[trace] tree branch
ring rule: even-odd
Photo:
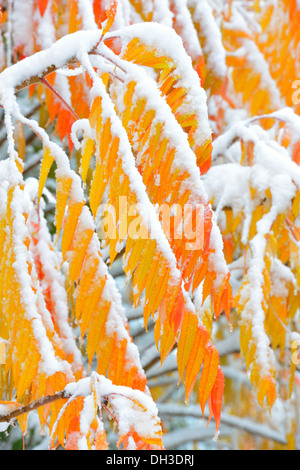
[[[61,399],[66,399],[70,397],[63,389],[62,391],[58,392],[53,395],[44,397],[29,404],[22,407],[16,409],[4,415],[0,415],[0,422],[8,422],[22,415],[54,402]]]
[[[221,424],[239,429],[244,432],[247,432],[255,436],[259,436],[279,443],[285,445],[287,444],[284,434],[276,430],[272,429],[266,425],[258,423],[246,418],[242,418],[224,413],[222,413]],[[158,403],[159,414],[162,418],[189,417],[198,418],[202,420],[202,412],[198,407],[191,405],[187,407],[181,406],[179,405]],[[206,409],[203,416],[207,419],[209,418],[209,413]],[[184,436],[186,431],[181,429],[181,432]]]
[[[75,62],[78,62],[78,51],[83,50],[89,54],[96,52],[98,42],[101,34],[100,30],[95,31],[79,31],[63,37],[57,41],[48,48],[24,59],[3,70],[0,74],[0,82],[4,87],[3,92],[6,88],[13,89],[17,92],[29,86],[39,82],[48,75],[63,67],[70,65]]]
[[[57,41],[48,48],[24,59],[3,70],[0,74],[0,81],[5,87],[14,89],[16,93],[34,84],[40,83],[46,77],[52,73],[63,67],[67,67],[79,62],[78,55],[78,51],[84,51],[88,54],[98,56],[110,62],[115,67],[125,73],[120,64],[115,64],[112,58],[102,54],[97,51],[101,30],[95,31],[79,31],[63,37]],[[115,77],[122,81],[121,77],[117,76]],[[25,70],[28,76],[24,73]]]
[[[201,426],[186,427],[174,430],[168,433],[163,436],[163,441],[164,445],[167,450],[173,450],[189,442],[195,442],[212,441],[215,436],[216,432],[214,425],[210,423],[207,427]],[[229,428],[227,427],[222,430],[223,434],[229,435]]]

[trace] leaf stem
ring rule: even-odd
[[[64,99],[52,86],[47,80],[46,78],[42,77],[40,80],[43,84],[47,86],[51,91],[64,105],[70,112],[73,116],[75,120],[79,120],[80,119],[76,112],[72,109],[72,108]]]

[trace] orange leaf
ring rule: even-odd
[[[48,0],[38,0],[38,5],[41,16],[43,16],[47,7],[48,3]]]
[[[300,141],[299,141],[294,145],[293,150],[292,160],[298,165],[299,165],[300,161]]]
[[[188,403],[188,401],[198,374],[200,370],[203,361],[206,354],[206,346],[209,340],[209,334],[202,324],[197,330],[193,344],[192,350],[186,367],[185,379],[185,383],[186,399]]]
[[[222,311],[223,311],[224,309],[229,322],[229,315],[231,310],[232,304],[232,289],[229,283],[230,273],[228,273],[224,278],[219,288],[217,293],[213,295],[213,300],[214,310],[216,318],[218,318]]]
[[[219,365],[217,373],[216,379],[209,398],[210,414],[210,420],[213,414],[215,420],[216,426],[216,430],[218,431],[220,423],[223,394],[224,386],[225,382],[224,377],[222,370]]]
[[[114,22],[115,18],[117,12],[118,2],[117,0],[108,0],[108,6],[106,10],[107,21],[103,29],[102,36],[103,37],[106,32],[110,29]]]
[[[222,294],[221,301],[221,307],[225,312],[227,319],[230,320],[230,313],[232,306],[233,303],[232,288],[229,282],[228,283]]]
[[[98,450],[107,450],[108,448],[108,444],[106,439],[106,435],[104,431],[102,430],[101,432],[97,432],[96,434],[95,441],[95,449]]]
[[[218,370],[219,362],[219,356],[218,352],[210,341],[206,347],[203,366],[199,386],[199,400],[203,415],[204,415],[204,408],[207,401],[214,385],[216,378]]]
[[[197,331],[198,319],[196,315],[192,311],[188,311],[184,318],[178,343],[177,353],[177,357],[178,371],[181,378],[183,381],[183,376],[185,368],[189,358],[193,345],[195,336]]]
[[[65,447],[66,450],[78,450],[78,442],[79,440],[82,436],[80,432],[78,431],[74,432],[72,432],[67,435],[67,437]]]
[[[57,117],[57,122],[56,127],[61,141],[63,140],[65,136],[70,134],[71,128],[74,122],[74,118],[70,112],[66,109],[60,109],[60,110]]]
[[[165,321],[162,332],[160,341],[161,363],[162,364],[172,349],[175,343],[176,339],[174,332],[170,327],[168,323],[168,321]],[[159,322],[157,322],[155,326],[159,324]]]
[[[93,8],[94,12],[95,20],[99,28],[101,28],[101,23],[106,20],[105,19],[106,16],[104,11],[103,10],[102,2],[98,0],[94,0],[93,3]]]
[[[267,397],[267,402],[270,408],[273,406],[277,397],[275,379],[270,375],[262,378],[259,384],[258,392],[257,397],[259,404],[263,407],[264,402],[264,398]]]
[[[75,201],[71,200],[69,204],[69,209],[66,217],[66,221],[63,233],[62,240],[61,245],[62,243],[62,250],[63,256],[66,256],[66,253],[70,248],[74,235],[79,218],[83,207],[85,203],[84,201]]]
[[[177,334],[180,329],[184,317],[185,309],[185,303],[182,291],[180,291],[175,303],[174,307],[171,313],[169,323],[170,321],[170,325],[173,330],[175,335],[177,335]]]

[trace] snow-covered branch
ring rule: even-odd
[[[224,424],[224,433],[228,432],[228,427],[233,427],[241,431],[265,438],[273,440],[281,444],[286,444],[286,438],[283,433],[266,425],[259,423],[257,423],[250,419],[233,416],[223,412],[222,417],[222,427]],[[195,429],[195,435],[189,433],[188,428],[181,429],[181,443],[196,440],[208,439],[211,435],[212,429],[208,428],[208,435],[205,434],[201,435],[201,420],[203,419],[201,411],[196,407],[191,405],[188,407],[171,404],[160,404],[158,406],[160,415],[162,419],[180,417],[190,417],[199,419],[200,422],[199,427]],[[176,437],[175,443],[179,438],[179,434],[170,433],[164,437],[164,442],[167,447],[174,444],[173,439]],[[205,411],[204,416],[207,420],[209,417],[209,412]],[[220,430],[223,436],[223,426]]]
[[[24,88],[40,81],[40,79],[59,69],[77,61],[78,54],[83,51],[89,53],[95,52],[101,36],[101,29],[94,31],[80,31],[63,37],[46,49],[36,53],[31,56],[27,57],[22,61],[16,63],[5,69],[0,75],[0,97],[6,89],[13,89],[17,92]]]

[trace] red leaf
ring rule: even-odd
[[[210,414],[209,422],[213,415],[215,420],[216,426],[216,430],[218,431],[220,423],[221,415],[221,411],[223,395],[224,385],[224,375],[220,367],[218,367],[217,376],[209,398]]]
[[[208,341],[208,345],[206,345],[204,360],[199,385],[199,400],[203,415],[204,417],[204,408],[207,401],[211,393],[217,377],[219,366],[219,356],[218,352],[212,343]]]
[[[74,118],[71,113],[67,110],[65,109],[61,109],[58,114],[57,121],[57,129],[60,139],[63,140],[65,136],[69,134],[71,130],[71,128],[74,122]]]
[[[173,309],[170,316],[170,325],[173,330],[175,335],[177,335],[178,331],[179,331],[183,321],[185,309],[184,297],[181,291],[178,296]]]
[[[187,363],[184,382],[185,386],[186,396],[186,402],[188,403],[190,395],[194,386],[197,376],[199,372],[204,359],[206,355],[207,344],[211,344],[209,340],[209,335],[207,331],[202,324],[197,329],[197,331],[193,343],[192,349]]]
[[[292,158],[294,162],[298,165],[299,165],[300,161],[300,141],[297,141],[293,148],[293,153]]]
[[[98,0],[94,0],[93,5],[94,13],[96,22],[99,28],[101,28],[102,21],[103,22],[104,22],[106,18],[106,14],[103,8],[102,3],[102,2]]]
[[[40,12],[41,16],[43,16],[47,7],[48,4],[48,0],[38,0],[38,5]]]

